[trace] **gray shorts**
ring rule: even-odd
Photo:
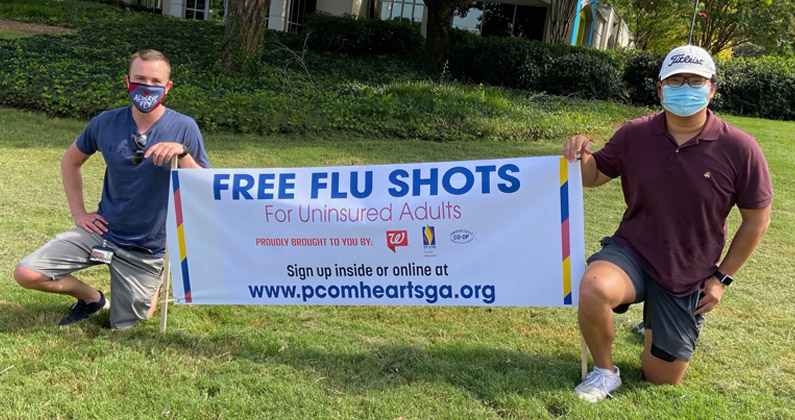
[[[601,240],[602,249],[587,259],[588,264],[597,261],[607,261],[616,265],[626,272],[634,285],[636,296],[635,303],[644,302],[644,327],[653,331],[651,354],[669,362],[677,359],[690,362],[702,326],[705,318],[703,314],[694,315],[699,299],[699,291],[680,297],[672,295],[663,289],[644,272],[631,251],[611,238],[606,237]],[[620,313],[626,312],[629,304],[615,307],[613,312]]]
[[[109,266],[111,285],[110,295],[112,302],[110,312],[110,328],[125,328],[133,326],[140,320],[146,318],[154,297],[159,288],[163,269],[164,259],[160,257],[154,257],[148,254],[120,247],[107,241],[107,246],[113,249],[115,253]],[[91,248],[103,244],[103,239],[99,234],[85,232],[81,227],[57,234],[52,240],[20,261],[18,265],[51,278],[56,281],[75,271],[99,264],[88,260]]]

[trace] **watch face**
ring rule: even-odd
[[[721,283],[727,286],[731,284],[732,283],[734,279],[730,276],[722,273],[716,270],[713,274],[714,277]]]

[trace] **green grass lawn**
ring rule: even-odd
[[[240,418],[361,418],[384,419],[411,418],[488,419],[511,418],[758,418],[795,418],[794,294],[795,266],[795,145],[792,139],[795,123],[731,117],[725,118],[756,136],[768,158],[775,188],[773,220],[767,235],[714,312],[710,312],[688,375],[680,386],[653,386],[640,380],[641,339],[629,330],[642,317],[639,307],[616,319],[617,335],[614,353],[625,383],[613,400],[593,405],[579,401],[572,391],[579,379],[579,341],[575,310],[563,308],[240,306],[171,307],[167,334],[159,334],[157,318],[127,331],[107,331],[107,314],[63,330],[55,326],[73,301],[69,298],[25,290],[15,284],[11,272],[17,260],[72,224],[58,173],[60,155],[87,123],[0,108],[0,195],[0,419],[81,418],[174,418],[217,419]],[[309,136],[217,134],[205,136],[209,156],[215,167],[292,167],[455,160],[557,154],[563,139],[533,142],[435,142],[388,138],[371,139],[357,133],[334,132]],[[598,239],[613,232],[624,208],[616,181],[596,190],[585,190],[586,252],[594,252]],[[97,156],[84,166],[87,205],[98,202],[104,166]],[[109,280],[103,267],[79,275],[87,283],[107,291]],[[730,221],[730,232],[739,225],[736,211]],[[609,132],[611,126],[601,126],[595,132]]]
[[[0,39],[12,39],[21,38],[25,36],[25,35],[16,31],[11,30],[7,29],[0,29]]]

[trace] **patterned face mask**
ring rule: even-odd
[[[142,113],[148,113],[155,109],[162,101],[165,94],[165,87],[159,86],[152,86],[135,83],[129,83],[129,96],[134,106]]]

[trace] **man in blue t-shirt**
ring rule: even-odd
[[[69,325],[111,307],[110,324],[112,328],[126,328],[151,315],[160,285],[165,251],[165,223],[167,210],[170,166],[173,157],[178,157],[179,168],[209,168],[209,164],[199,129],[193,119],[162,106],[162,100],[172,86],[169,60],[160,51],[142,49],[131,56],[128,73],[125,77],[132,105],[103,112],[92,119],[86,128],[64,154],[61,163],[62,178],[72,217],[76,228],[59,234],[52,240],[20,261],[14,271],[14,277],[21,286],[30,289],[69,295],[78,299],[67,316],[60,321],[61,326]],[[103,156],[106,166],[101,200],[96,211],[88,212],[84,204],[81,168],[88,158],[98,150]],[[107,264],[110,270],[112,307],[102,292],[78,280],[71,273],[96,264]]]

